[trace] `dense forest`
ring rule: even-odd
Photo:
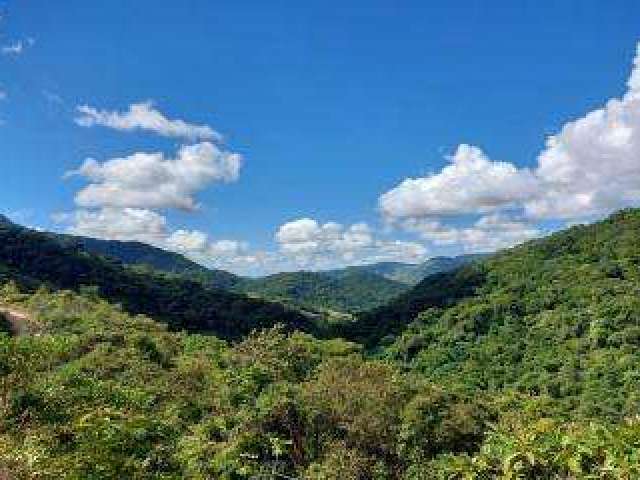
[[[257,279],[245,279],[240,285],[242,291],[256,295],[262,298],[292,303],[310,309],[334,310],[338,312],[350,313],[368,310],[383,305],[408,290],[409,286],[375,274],[362,271],[343,272],[339,277],[323,272],[299,272],[281,273]]]
[[[0,475],[18,479],[43,478],[237,479],[263,478],[383,480],[468,479],[637,479],[640,471],[640,210],[624,210],[599,223],[570,229],[431,276],[390,302],[327,331],[337,338],[322,339],[306,317],[281,307],[240,297],[243,307],[230,314],[217,312],[230,306],[221,300],[210,309],[225,318],[224,328],[199,332],[176,331],[176,325],[190,325],[171,302],[183,307],[194,299],[174,285],[189,281],[203,307],[211,295],[232,295],[179,276],[120,264],[60,246],[43,235],[12,225],[2,227],[0,306],[6,312],[0,327],[0,437]],[[138,303],[157,294],[163,308],[143,310]],[[191,310],[195,320],[203,311]],[[250,316],[255,306],[258,320]]]
[[[260,278],[243,277],[221,270],[207,268],[180,255],[138,242],[128,242],[95,239],[68,235],[50,234],[51,239],[76,250],[117,260],[125,265],[150,267],[155,270],[172,274],[203,283],[207,286],[276,301],[323,313],[336,312],[346,314],[369,310],[387,303],[426,277],[435,273],[449,271],[482,257],[478,255],[465,255],[457,257],[436,257],[419,264],[409,264],[393,262],[386,262],[321,272],[306,271],[281,273]]]

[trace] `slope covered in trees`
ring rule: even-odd
[[[171,328],[211,332],[223,338],[238,338],[257,328],[268,327],[280,322],[294,329],[312,331],[317,327],[309,318],[298,311],[279,304],[209,287],[198,281],[141,267],[128,267],[110,258],[88,254],[74,245],[64,245],[54,236],[20,227],[5,219],[0,222],[0,280],[14,280],[26,288],[35,288],[41,285],[46,285],[54,289],[71,289],[78,290],[84,287],[95,287],[97,295],[121,304],[128,312],[152,315],[155,319],[167,322]]]
[[[226,271],[207,268],[179,254],[167,251],[153,246],[138,242],[129,242],[95,239],[91,238],[62,235],[56,235],[62,242],[76,246],[80,250],[117,259],[126,265],[134,265],[147,266],[157,270],[180,275],[194,280],[198,280],[210,286],[222,289],[230,289],[239,282],[241,278]]]
[[[408,287],[404,284],[391,280],[376,274],[356,270],[344,272],[339,276],[323,272],[299,272],[281,273],[257,279],[246,279],[238,285],[239,290],[257,295],[263,298],[290,302],[310,309],[334,310],[342,312],[354,312],[371,309],[380,306],[406,291]]]
[[[149,292],[135,282],[174,278],[126,268],[103,259],[63,248],[47,236],[11,225],[1,232],[0,311],[22,312],[24,316],[0,319],[0,474],[21,480],[35,478],[245,479],[286,477],[306,480],[549,479],[640,479],[640,210],[626,210],[598,224],[577,227],[516,247],[449,273],[438,273],[385,307],[363,314],[341,333],[353,340],[366,341],[369,349],[343,339],[325,340],[277,327],[240,336],[251,328],[274,325],[277,320],[241,324],[236,334],[223,336],[240,340],[232,345],[212,336],[173,331],[149,318],[125,313],[127,294]],[[60,288],[66,281],[105,278],[118,287],[117,306],[100,298],[115,291],[105,287],[80,292],[32,290],[44,283]],[[29,328],[15,328],[16,318],[28,318]],[[209,295],[197,281],[198,295]]]
[[[188,279],[201,282],[208,286],[248,294],[269,300],[279,301],[322,312],[329,310],[347,313],[373,309],[388,302],[428,275],[452,270],[479,257],[475,255],[465,255],[457,257],[436,257],[419,264],[388,262],[353,267],[323,272],[309,272],[305,271],[282,273],[259,278],[243,277],[221,270],[207,268],[181,255],[142,243],[105,240],[65,235],[50,234],[51,238],[59,241],[65,246],[115,259],[127,265],[147,266],[157,270],[182,276]]]
[[[67,292],[22,294],[11,283],[0,289],[0,304],[28,313],[34,326],[29,334],[14,337],[0,332],[0,476],[16,480],[45,479],[218,479],[223,480],[292,478],[304,480],[412,480],[481,478],[571,479],[593,478],[634,479],[640,474],[640,425],[636,417],[620,424],[602,418],[564,420],[548,395],[459,391],[387,360],[366,358],[358,346],[341,340],[321,341],[300,333],[287,334],[276,328],[257,333],[232,346],[211,336],[168,332],[165,326],[142,316],[133,317],[95,297]]]
[[[368,341],[371,345],[386,335],[402,333],[384,350],[387,355],[439,383],[455,384],[468,391],[498,391],[509,390],[535,395],[544,394],[555,400],[555,406],[566,415],[620,419],[640,413],[640,242],[640,210],[625,210],[597,224],[575,227],[500,253],[482,262],[464,267],[454,272],[429,278],[390,305],[365,315],[349,328],[346,337]],[[392,342],[388,336],[383,343]]]
[[[188,259],[181,255],[142,243],[104,240],[64,235],[49,234],[52,240],[58,241],[67,247],[117,260],[125,265],[150,267],[156,270],[180,276],[186,279],[200,282],[209,287],[213,287],[274,301],[279,301],[312,310],[348,312],[366,310],[384,304],[408,288],[405,284],[388,279],[383,276],[363,271],[349,270],[337,271],[335,275],[319,272],[295,272],[278,274],[260,278],[241,277],[221,270],[210,269]]]

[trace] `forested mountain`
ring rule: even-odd
[[[232,289],[242,278],[222,270],[210,269],[188,259],[182,255],[139,242],[131,242],[97,239],[77,236],[52,234],[52,237],[57,239],[69,246],[74,246],[78,249],[94,254],[102,255],[116,259],[126,265],[133,265],[148,266],[160,271],[181,275],[187,278],[201,281],[210,286],[223,289]]]
[[[295,272],[281,273],[257,279],[246,279],[236,287],[242,291],[254,294],[266,299],[281,300],[312,309],[335,310],[341,312],[356,312],[370,309],[380,306],[406,291],[408,287],[402,283],[391,280],[377,274],[356,270],[342,270],[340,276],[323,272]]]
[[[434,257],[418,264],[411,264],[395,262],[384,262],[368,265],[348,267],[344,269],[330,271],[329,273],[337,278],[356,272],[364,272],[378,275],[393,281],[409,285],[414,285],[418,283],[428,276],[438,273],[451,271],[465,264],[481,259],[487,256],[480,254],[470,254],[453,257]]]
[[[324,340],[276,328],[254,333],[231,345],[210,335],[168,331],[165,325],[143,316],[133,316],[99,298],[96,291],[21,292],[15,281],[28,286],[47,269],[64,278],[74,274],[94,280],[78,257],[95,263],[94,257],[65,250],[38,234],[13,227],[11,235],[2,230],[4,267],[0,291],[0,327],[0,476],[13,479],[206,479],[235,480],[291,478],[304,480],[555,479],[640,479],[640,235],[640,211],[624,211],[597,225],[578,227],[504,252],[451,273],[438,273],[387,307],[361,317],[347,334],[370,341],[373,351],[342,339]],[[122,273],[108,277],[111,282],[133,279]]]
[[[408,289],[404,283],[391,280],[382,275],[367,272],[365,268],[346,269],[329,273],[321,272],[293,272],[277,274],[260,278],[241,277],[221,270],[210,269],[188,259],[184,256],[142,243],[94,239],[67,235],[49,234],[52,240],[58,241],[68,247],[118,260],[126,265],[148,266],[156,270],[173,274],[214,287],[269,300],[284,302],[308,309],[321,311],[332,310],[345,313],[366,310],[382,305]]]
[[[392,340],[389,335],[401,334],[385,350],[386,354],[439,383],[456,384],[469,391],[510,390],[536,395],[547,394],[566,415],[619,418],[640,414],[640,250],[640,210],[625,210],[598,224],[574,227],[546,238],[529,242],[453,272],[430,277],[389,305],[361,316],[358,322],[347,326],[346,337],[364,341],[373,346],[382,338],[388,345]]]
[[[419,264],[408,264],[393,262],[386,262],[323,272],[309,272],[305,271],[281,273],[260,278],[241,277],[222,270],[211,269],[192,261],[181,255],[142,243],[104,240],[66,235],[50,234],[52,239],[58,240],[68,247],[116,259],[127,265],[149,266],[157,270],[179,275],[214,287],[252,295],[268,300],[281,301],[312,310],[332,310],[346,313],[368,310],[385,304],[427,276],[439,272],[448,271],[481,257],[477,255],[465,255],[457,257],[436,257]]]
[[[31,230],[14,224],[4,218],[0,220],[0,281],[9,279],[17,282],[24,288],[33,289],[43,285],[56,289],[69,289],[78,290],[84,287],[95,287],[99,296],[122,305],[129,312],[147,314],[166,322],[174,329],[186,329],[213,333],[222,338],[238,338],[256,328],[262,328],[282,323],[292,328],[308,331],[314,330],[316,324],[298,311],[279,304],[249,297],[245,295],[212,288],[198,281],[182,276],[159,272],[145,267],[130,267],[110,258],[86,253],[76,245],[66,245],[56,236]]]

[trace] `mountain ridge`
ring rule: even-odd
[[[33,290],[44,286],[55,290],[68,289],[79,291],[95,286],[98,295],[110,301],[121,304],[125,310],[135,314],[143,313],[168,323],[172,329],[212,332],[224,339],[237,339],[257,328],[265,328],[281,323],[289,328],[317,332],[318,326],[315,320],[298,310],[281,304],[247,296],[243,294],[206,286],[201,282],[178,275],[161,272],[142,266],[128,266],[110,257],[87,253],[63,237],[63,242],[57,235],[28,229],[5,219],[0,224],[0,281],[15,281],[24,288]]]
[[[368,310],[384,304],[401,294],[430,274],[454,269],[479,257],[475,255],[464,255],[456,257],[435,257],[419,264],[409,264],[398,262],[384,262],[325,271],[303,271],[281,272],[261,277],[244,277],[223,270],[206,267],[180,254],[139,242],[108,240],[61,234],[51,234],[53,239],[59,239],[64,245],[116,259],[127,265],[145,265],[161,271],[182,276],[218,288],[281,302],[287,302],[309,309],[334,310],[346,313]]]

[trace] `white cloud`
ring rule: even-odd
[[[166,240],[167,246],[173,250],[188,253],[200,253],[206,250],[208,243],[208,236],[204,233],[199,231],[177,230],[170,235]]]
[[[88,158],[79,169],[67,173],[67,176],[79,175],[88,179],[91,183],[76,194],[75,200],[78,205],[85,208],[107,207],[162,208],[177,208],[187,210],[197,209],[197,203],[194,197],[195,193],[215,181],[233,182],[238,178],[242,160],[240,155],[222,150],[208,141],[181,147],[175,159],[166,159],[162,153],[136,153],[124,158],[117,158],[101,163]]]
[[[431,216],[456,215],[475,212],[491,212],[523,201],[529,198],[537,192],[538,182],[529,170],[521,170],[509,163],[491,161],[478,147],[462,144],[449,159],[451,164],[445,167],[440,173],[421,178],[411,178],[404,181],[398,186],[381,196],[379,202],[382,213],[389,219],[416,218]]]
[[[282,257],[281,262],[287,265],[286,269],[306,268],[311,269],[318,269],[337,268],[352,264],[361,264],[382,261],[399,261],[416,262],[424,259],[427,252],[425,247],[419,243],[385,240],[376,238],[371,228],[366,223],[357,223],[347,227],[334,222],[328,222],[322,225],[313,219],[303,218],[286,223],[278,228],[275,236]]]
[[[609,100],[604,107],[590,112],[583,117],[564,125],[559,133],[549,138],[545,150],[538,156],[538,166],[535,173],[542,183],[541,193],[524,206],[531,217],[575,219],[601,216],[619,208],[640,204],[640,48],[639,44],[632,73],[627,83],[629,89],[622,98]]]
[[[228,151],[209,140],[180,147],[174,158],[168,158],[162,153],[138,152],[122,158],[115,158],[102,162],[89,158],[77,169],[66,173],[64,177],[81,176],[89,183],[76,194],[75,202],[79,209],[74,212],[55,216],[54,221],[66,225],[67,232],[96,238],[140,241],[183,254],[207,266],[242,271],[270,261],[272,255],[249,251],[247,243],[234,240],[222,239],[210,240],[208,235],[200,230],[170,229],[166,218],[156,210],[173,208],[191,211],[198,209],[196,194],[213,182],[232,182],[238,179],[243,160],[241,155]],[[82,126],[102,125],[120,130],[145,129],[162,135],[193,140],[199,139],[220,140],[220,136],[208,126],[190,124],[180,120],[170,120],[153,108],[150,103],[134,104],[125,113],[100,111],[88,106],[79,107],[80,116],[75,121]],[[58,96],[44,91],[45,98],[55,103],[63,101]]]
[[[226,269],[241,273],[246,273],[259,268],[258,252],[250,252],[248,244],[240,241],[225,239],[210,241],[208,235],[203,232],[195,230],[177,230],[167,237],[162,247],[182,254],[200,263],[210,267]]]
[[[53,221],[65,227],[69,234],[109,240],[130,241],[137,241],[182,254],[208,267],[224,268],[239,272],[249,271],[268,264],[266,254],[259,252],[249,252],[248,244],[240,241],[221,239],[210,241],[206,233],[195,230],[179,230],[171,231],[165,217],[151,210],[132,208],[105,208],[97,210],[77,210],[73,212],[54,215]],[[268,258],[272,267],[276,265],[272,258]]]
[[[74,121],[82,127],[102,126],[123,131],[144,130],[168,137],[183,138],[190,141],[205,140],[220,141],[222,138],[220,134],[207,125],[196,125],[180,120],[169,119],[154,107],[152,102],[143,102],[130,105],[128,111],[122,112],[102,110],[86,105],[77,107],[79,114]]]
[[[320,254],[334,252],[347,254],[373,245],[373,238],[370,228],[364,223],[355,224],[345,230],[341,224],[330,222],[321,225],[315,220],[308,218],[304,218],[289,222],[279,227],[276,235],[276,239],[283,253],[295,255]]]
[[[226,239],[211,241],[206,233],[196,230],[177,230],[167,237],[165,244],[169,249],[189,255],[197,255],[202,259],[207,259],[211,260],[223,257],[233,257],[247,253],[248,245],[244,242]]]
[[[311,219],[300,219],[281,226],[276,235],[278,249],[274,251],[251,249],[246,242],[229,239],[211,239],[208,234],[198,230],[171,229],[165,217],[152,210],[135,208],[104,208],[92,210],[82,209],[69,213],[54,215],[53,220],[64,227],[71,234],[96,238],[126,241],[138,241],[182,254],[195,261],[208,267],[222,269],[245,275],[259,275],[303,269],[322,270],[385,261],[418,262],[426,259],[427,249],[421,243],[377,238],[372,229],[364,223],[357,223],[347,227],[333,222],[321,224]]]
[[[113,208],[106,208],[98,210],[78,210],[74,212],[54,216],[54,221],[67,225],[68,232],[77,235],[103,239],[130,241],[138,241],[154,245],[163,245],[167,235],[167,222],[165,217],[148,209],[126,208],[121,209]]]
[[[18,41],[13,43],[2,46],[0,50],[3,55],[20,55],[24,50],[24,45],[22,41]]]
[[[0,101],[6,100],[8,97],[8,96],[7,92],[1,89],[0,90]]]
[[[460,145],[447,166],[439,172],[422,178],[409,178],[379,198],[379,208],[387,220],[408,230],[420,233],[422,237],[438,245],[459,245],[472,250],[501,248],[536,236],[540,230],[533,224],[547,218],[572,222],[593,219],[624,207],[640,205],[640,47],[639,43],[631,75],[627,83],[628,91],[619,99],[611,99],[602,107],[564,125],[558,133],[548,138],[545,149],[537,156],[537,164],[533,169],[519,168],[512,163],[492,161],[476,146]],[[460,227],[470,215],[475,217],[486,215],[474,224]],[[514,212],[525,220],[504,220]]]
[[[456,246],[467,252],[488,252],[509,247],[540,236],[544,232],[524,219],[516,219],[504,214],[495,213],[480,217],[476,222],[469,226],[461,227],[446,225],[437,220],[415,219],[409,219],[403,224],[406,229],[417,233],[424,239],[438,246]]]

